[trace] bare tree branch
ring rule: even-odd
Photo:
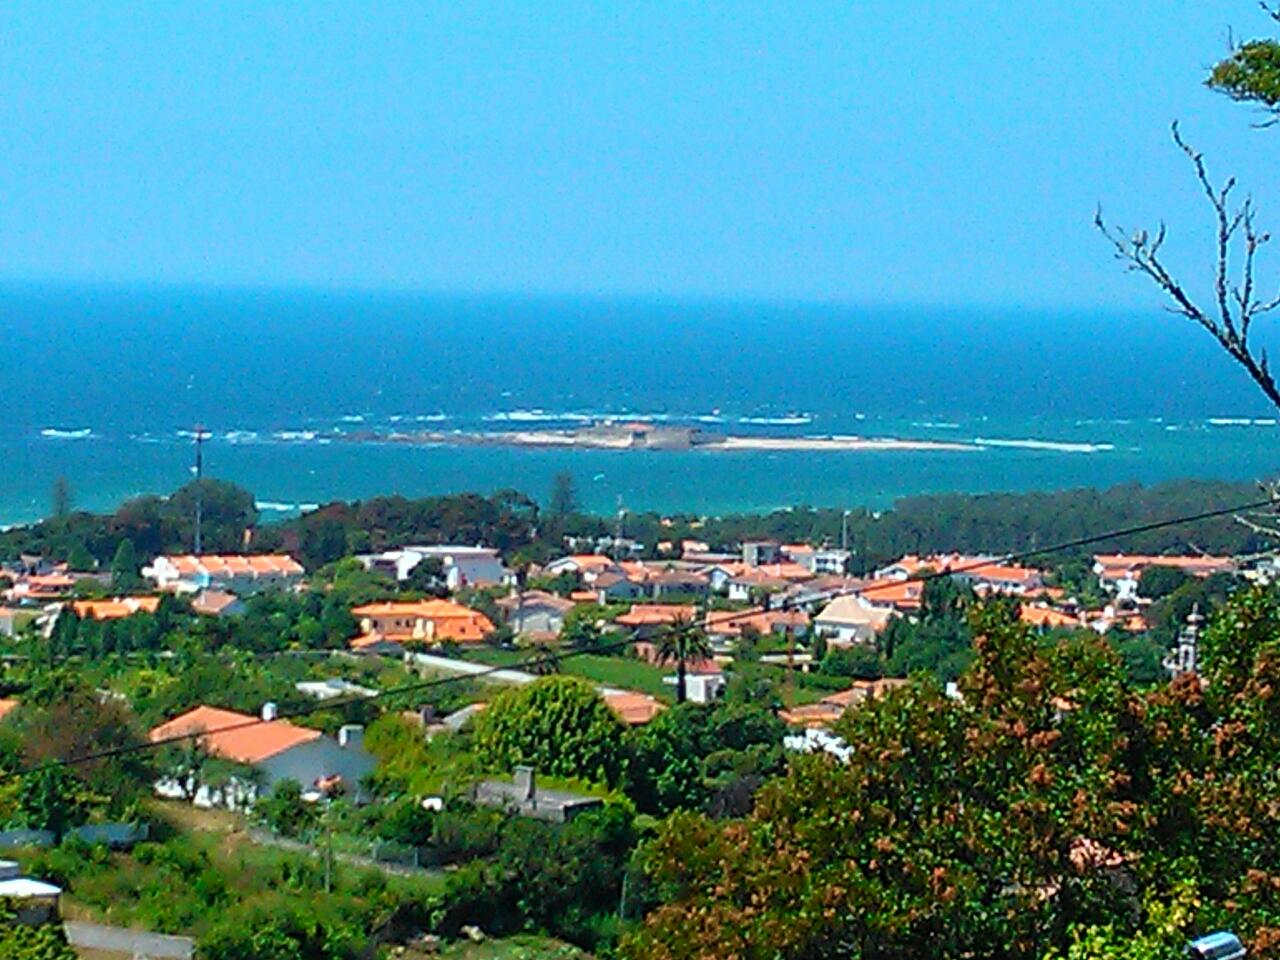
[[[1202,155],[1184,140],[1176,122],[1171,126],[1174,143],[1189,158],[1200,186],[1212,208],[1217,226],[1213,281],[1215,308],[1211,311],[1202,309],[1165,265],[1161,253],[1168,232],[1162,222],[1154,236],[1142,228],[1129,235],[1121,226],[1105,222],[1100,207],[1095,214],[1095,225],[1114,247],[1115,257],[1126,265],[1126,269],[1147,275],[1172,301],[1171,311],[1192,320],[1206,330],[1245,371],[1276,408],[1280,409],[1280,390],[1270,370],[1265,348],[1255,352],[1249,341],[1252,323],[1257,317],[1280,307],[1280,294],[1266,302],[1255,298],[1257,250],[1271,240],[1271,234],[1257,230],[1253,200],[1248,197],[1234,209],[1230,198],[1237,182],[1231,177],[1218,188],[1210,177]],[[1233,280],[1232,254],[1236,247],[1241,247],[1239,277]],[[1273,14],[1280,21],[1280,5]]]

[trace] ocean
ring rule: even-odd
[[[619,509],[714,514],[799,505],[883,507],[908,494],[1055,489],[1184,478],[1264,479],[1280,473],[1280,417],[1198,328],[1165,313],[1078,313],[1028,309],[864,308],[842,305],[587,298],[450,297],[409,294],[54,286],[0,287],[5,330],[0,358],[4,413],[0,426],[0,524],[24,523],[48,514],[54,479],[66,477],[78,508],[99,510],[143,492],[169,492],[190,478],[193,426],[207,428],[206,473],[252,489],[267,520],[331,500],[515,488],[543,499],[562,470],[573,475],[583,508],[605,514]],[[341,434],[558,427],[606,416],[695,424],[719,432],[943,439],[973,444],[973,450],[810,452],[720,451],[651,452],[347,443]]]

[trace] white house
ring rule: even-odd
[[[204,807],[223,806],[237,810],[250,805],[259,793],[267,794],[281,781],[292,779],[301,785],[305,795],[316,797],[339,789],[360,801],[367,798],[362,781],[376,767],[375,759],[363,748],[363,727],[343,726],[336,740],[317,731],[276,718],[275,704],[265,704],[260,717],[207,706],[198,707],[152,729],[149,736],[153,744],[191,735],[213,757],[253,767],[257,773],[254,783],[233,778],[223,785],[183,782],[168,776],[155,785],[158,794],[172,798],[192,796],[195,805]]]
[[[451,591],[465,586],[482,587],[512,582],[513,573],[503,565],[497,549],[481,546],[427,545],[414,546],[358,557],[367,568],[383,571],[399,581],[407,579],[418,564],[427,559],[438,559],[442,564],[444,582]]]
[[[304,568],[289,555],[207,555],[164,555],[157,557],[150,566],[142,568],[142,575],[156,583],[157,589],[192,594],[211,589],[229,592],[240,597],[270,589],[290,589],[300,584],[304,575]]]
[[[831,644],[838,646],[848,646],[858,643],[874,643],[876,635],[885,628],[895,614],[891,608],[871,604],[861,596],[848,595],[837,598],[828,603],[813,621],[814,632],[827,638]]]

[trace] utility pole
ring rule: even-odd
[[[848,551],[848,520],[850,513],[849,509],[845,509],[842,514],[841,550]]]
[[[197,556],[202,554],[202,524],[203,520],[202,485],[203,466],[202,451],[202,446],[205,435],[203,427],[198,424],[195,429],[195,462],[194,467],[195,489],[194,542],[194,552]]]

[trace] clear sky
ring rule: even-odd
[[[834,299],[861,302],[1135,307],[1155,302],[1147,288],[1119,271],[1089,223],[1097,201],[1125,222],[1166,215],[1177,247],[1199,255],[1207,238],[1204,211],[1166,129],[1175,116],[1216,167],[1256,187],[1271,224],[1280,227],[1280,130],[1251,130],[1251,112],[1203,89],[1205,68],[1226,50],[1227,33],[1264,34],[1270,24],[1251,0],[1029,2],[1025,0],[660,3],[422,3],[10,2],[0,7],[0,278],[384,287],[437,290]]]

